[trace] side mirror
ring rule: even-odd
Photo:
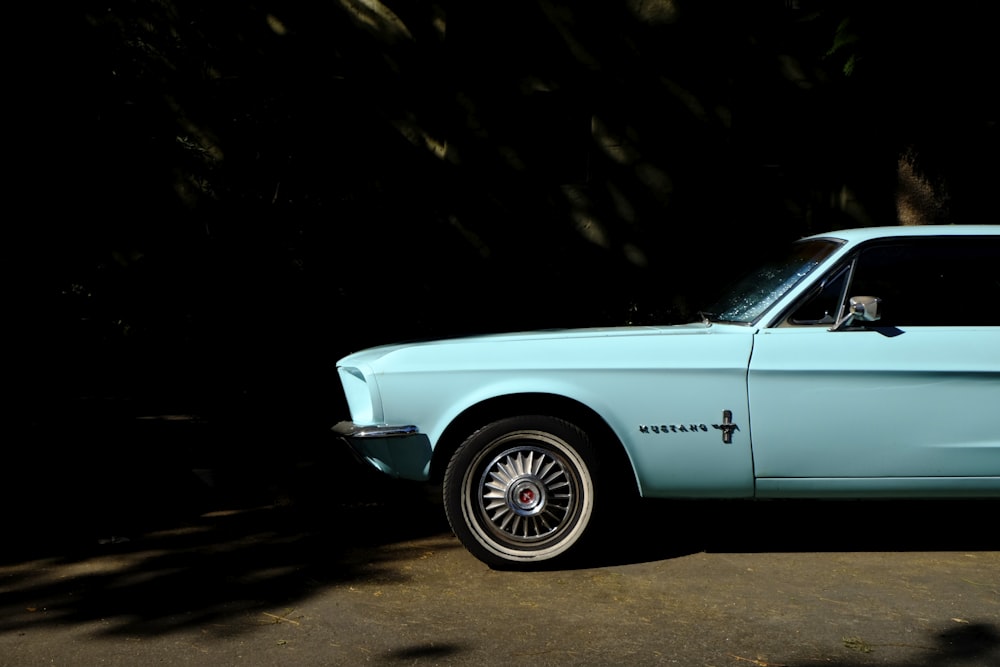
[[[880,310],[881,298],[870,296],[854,296],[849,299],[849,303],[845,313],[829,330],[832,331],[837,331],[850,326],[857,318],[864,322],[874,322],[879,320],[881,316]]]

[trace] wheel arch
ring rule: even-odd
[[[430,479],[435,483],[441,482],[450,459],[460,445],[475,431],[495,421],[508,417],[533,414],[551,416],[573,423],[587,434],[600,460],[601,476],[609,474],[627,492],[638,495],[638,488],[636,474],[622,442],[603,418],[590,407],[576,400],[563,396],[544,393],[524,393],[494,397],[470,406],[449,423],[435,445],[431,462]]]

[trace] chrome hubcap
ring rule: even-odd
[[[550,451],[534,447],[517,447],[503,452],[492,460],[485,468],[479,481],[479,500],[482,516],[488,520],[488,529],[505,539],[529,543],[543,540],[558,532],[572,513],[578,501],[577,485],[565,462]]]

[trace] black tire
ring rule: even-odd
[[[499,420],[475,432],[456,451],[446,469],[443,487],[444,506],[452,530],[470,552],[492,568],[505,569],[529,566],[565,557],[587,533],[594,514],[594,452],[587,434],[570,423],[549,416],[520,416]]]

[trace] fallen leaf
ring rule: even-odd
[[[863,653],[869,653],[873,651],[872,646],[859,637],[846,637],[842,639],[845,647]]]

